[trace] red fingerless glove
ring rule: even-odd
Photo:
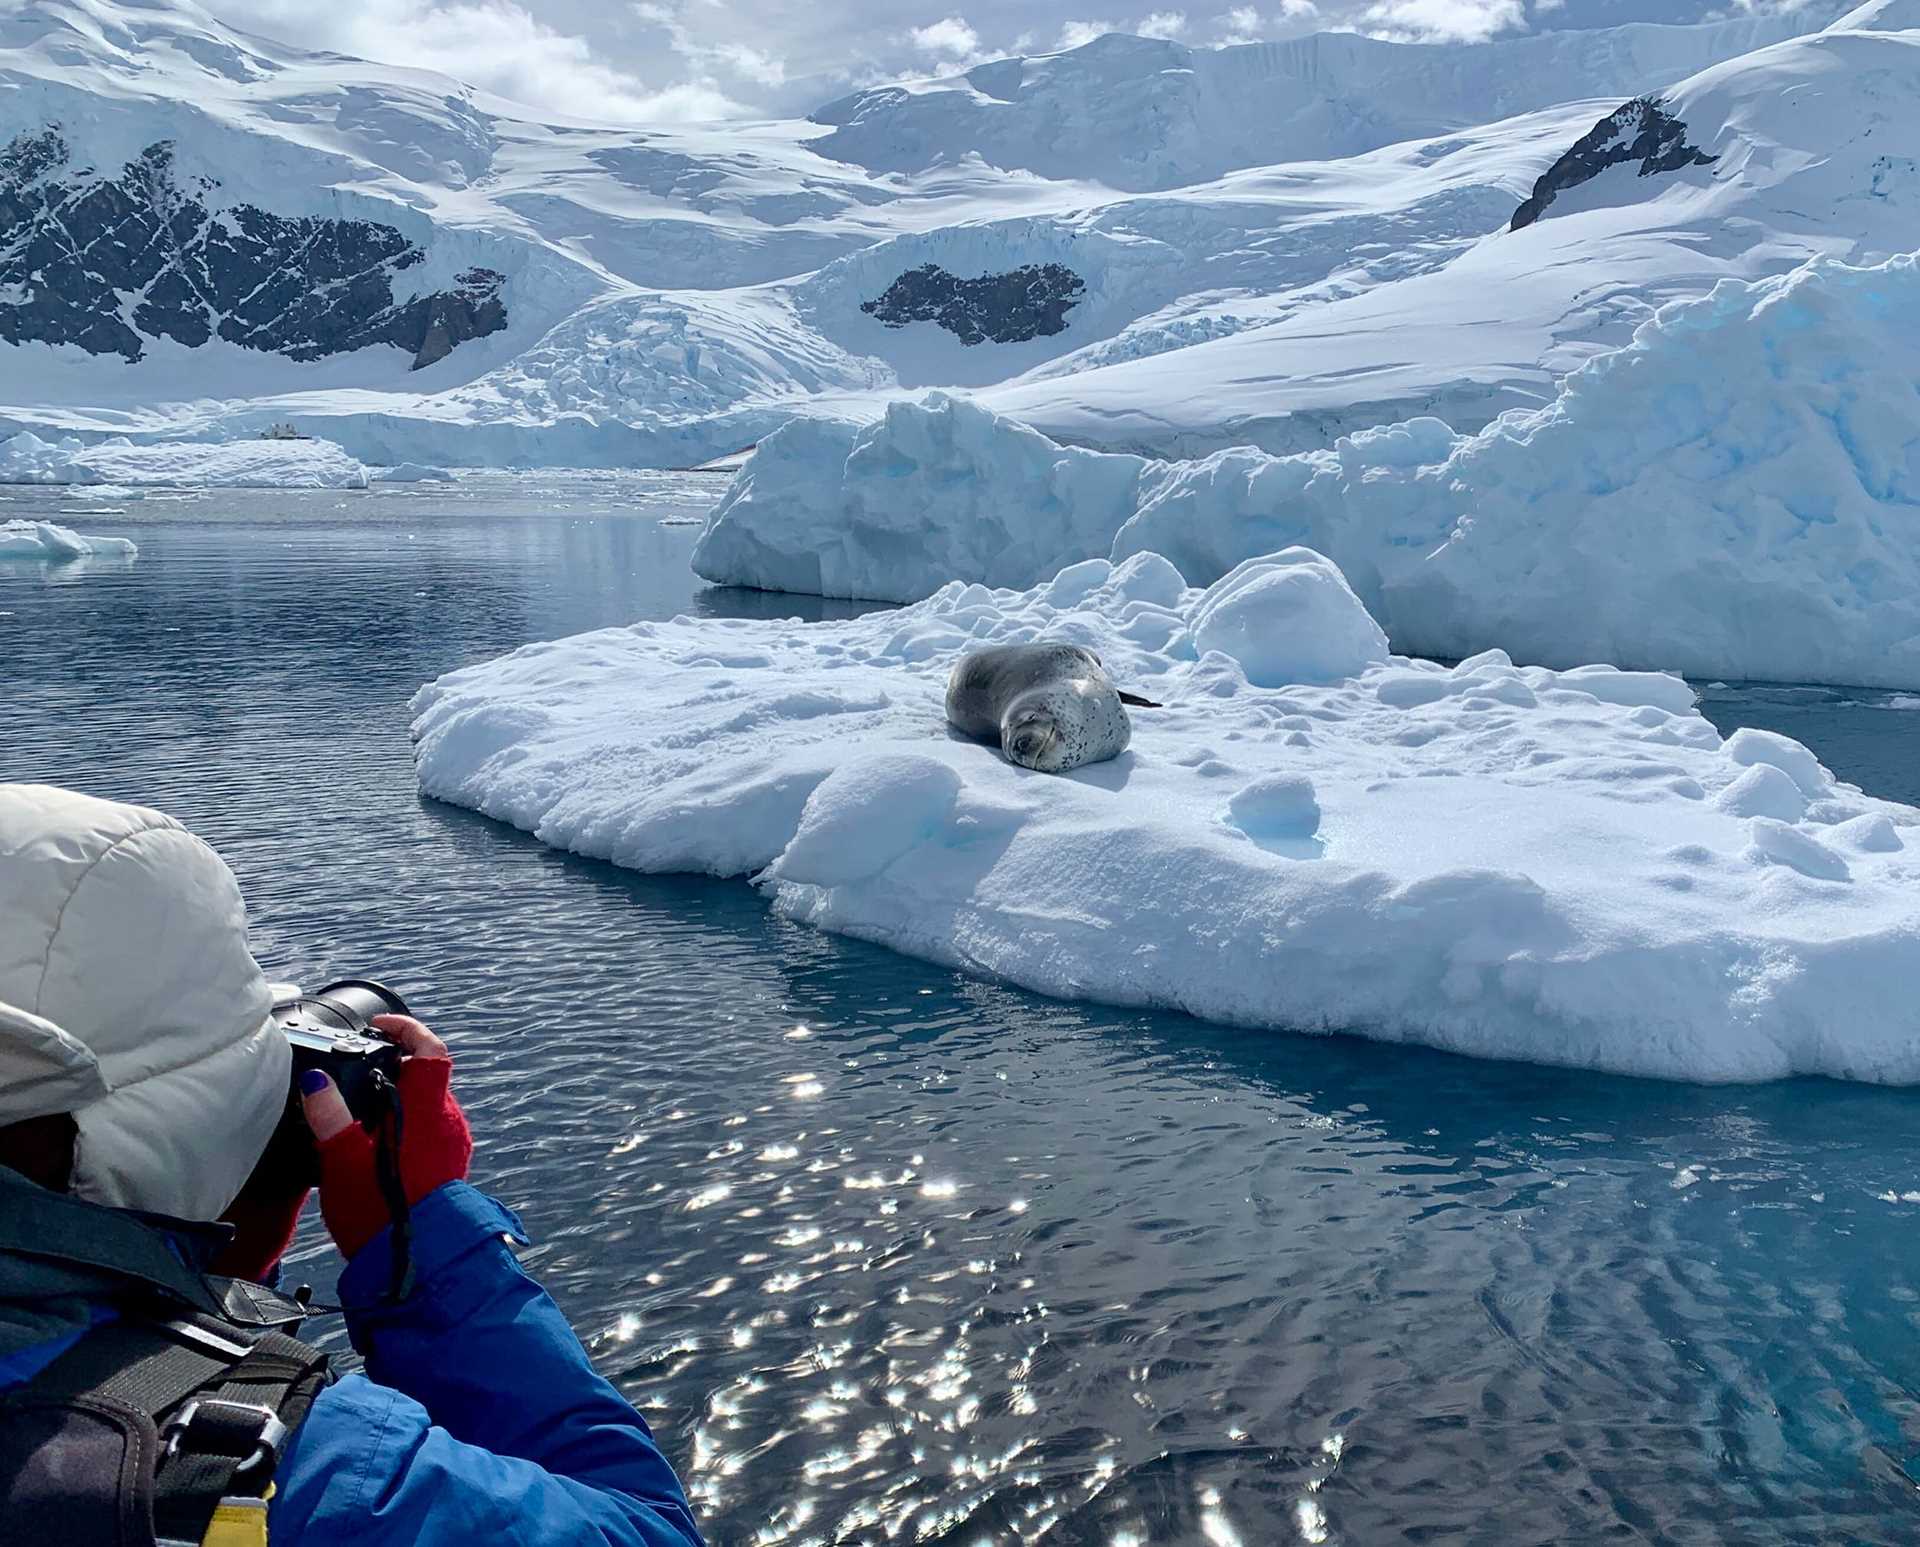
[[[407,1203],[415,1204],[446,1183],[467,1177],[473,1145],[468,1123],[450,1089],[451,1061],[443,1057],[414,1057],[403,1061],[396,1080],[400,1118],[399,1172]],[[317,1147],[321,1170],[320,1201],[323,1220],[341,1252],[350,1259],[392,1221],[379,1181],[376,1139],[357,1121]]]

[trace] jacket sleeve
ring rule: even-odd
[[[633,1495],[560,1476],[528,1460],[504,1456],[454,1438],[413,1399],[356,1373],[323,1390],[282,1456],[269,1509],[268,1540],[280,1547],[625,1547],[688,1547],[699,1540],[683,1507],[647,1503]]]
[[[384,1232],[353,1258],[339,1282],[349,1333],[373,1380],[413,1398],[447,1437],[495,1457],[524,1460],[565,1483],[558,1498],[585,1490],[648,1526],[638,1535],[607,1537],[613,1542],[701,1543],[684,1491],[641,1416],[594,1368],[555,1303],[519,1265],[507,1241],[525,1239],[517,1216],[466,1183],[442,1186],[414,1207],[412,1217],[413,1290],[398,1303],[383,1299],[390,1273],[391,1234]],[[537,1484],[511,1469],[501,1485],[523,1491]]]

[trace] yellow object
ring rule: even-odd
[[[216,1508],[202,1541],[202,1547],[266,1547],[268,1540],[268,1502],[274,1491],[270,1484],[266,1496],[259,1498],[224,1498]]]

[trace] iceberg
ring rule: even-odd
[[[448,469],[432,465],[414,462],[404,462],[377,469],[371,473],[371,482],[392,484],[453,482],[455,475]]]
[[[693,561],[714,582],[901,601],[927,596],[948,578],[1023,588],[1080,559],[1160,552],[1195,582],[1211,582],[1247,558],[1290,544],[1308,545],[1337,562],[1399,650],[1453,657],[1500,645],[1525,661],[1563,667],[1597,659],[1694,675],[1903,688],[1920,685],[1920,347],[1920,254],[1860,268],[1822,259],[1773,280],[1720,282],[1707,296],[1665,305],[1625,345],[1567,375],[1546,407],[1508,413],[1471,436],[1430,417],[1344,436],[1330,449],[1277,457],[1246,447],[1176,463],[1065,446],[977,404],[935,392],[862,428],[831,421],[788,426],[765,439],[710,517]]]
[[[1158,553],[1083,560],[1022,592],[955,581],[907,609],[827,624],[678,618],[532,645],[425,685],[412,704],[420,789],[512,824],[551,845],[641,870],[751,877],[782,915],[1058,997],[1176,1009],[1221,1022],[1299,1032],[1346,1032],[1480,1055],[1697,1081],[1757,1081],[1804,1073],[1900,1084],[1920,1081],[1911,985],[1920,979],[1920,811],[1862,795],[1791,739],[1750,730],[1722,740],[1678,677],[1599,666],[1519,667],[1496,648],[1449,666],[1392,653],[1361,601],[1326,556],[1297,547],[1251,558],[1203,590]],[[1118,759],[1054,777],[1010,766],[994,749],[948,734],[941,703],[948,668],[968,648],[1045,637],[1095,649],[1117,681],[1165,706],[1135,711],[1133,745]]]
[[[11,519],[0,522],[0,561],[24,561],[64,564],[86,559],[111,558],[130,561],[138,555],[137,545],[129,539],[101,536],[85,536],[59,524],[34,520]]]
[[[0,484],[104,484],[126,486],[305,488],[365,489],[369,482],[368,469],[333,442],[316,439],[259,439],[223,442],[187,441],[136,443],[123,438],[90,445],[71,435],[50,441],[24,431],[0,442]]]

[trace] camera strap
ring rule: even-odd
[[[390,1275],[386,1298],[392,1301],[404,1300],[412,1291],[414,1278],[411,1254],[410,1208],[401,1167],[401,1158],[404,1123],[404,1106],[395,1098],[381,1118],[376,1135],[375,1152],[376,1177],[390,1216]]]

